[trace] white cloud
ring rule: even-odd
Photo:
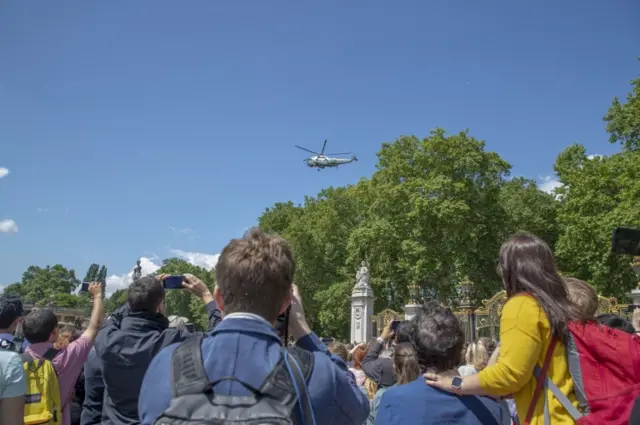
[[[1,167],[0,168],[0,178],[2,178],[8,175],[9,174],[9,170],[7,168]]]
[[[106,278],[106,294],[109,296],[118,290],[127,288],[133,282],[133,272],[135,267],[134,265],[128,273],[121,275],[113,275]],[[146,257],[140,257],[142,277],[143,276],[154,273],[161,267],[155,263],[150,259]]]
[[[17,233],[18,231],[18,227],[15,221],[14,221],[10,219],[3,219],[5,220],[0,220],[0,232],[7,233]]]
[[[177,249],[174,249],[170,251],[178,257],[194,265],[199,266],[207,270],[211,270],[214,269],[218,261],[220,254],[211,254],[196,252],[188,252]]]
[[[605,155],[597,154],[592,154],[594,155],[589,155],[588,154],[587,159],[592,160],[598,158],[598,159],[603,157]]]
[[[554,195],[556,189],[562,186],[562,184],[560,181],[556,180],[551,176],[544,176],[539,179],[538,183],[538,187],[543,191]]]

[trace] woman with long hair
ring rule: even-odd
[[[395,346],[393,357],[393,364],[396,377],[396,384],[391,387],[383,387],[377,390],[373,398],[370,403],[370,412],[367,421],[367,425],[374,425],[376,416],[382,397],[386,391],[397,386],[407,384],[416,380],[420,375],[420,367],[415,348],[411,342],[403,342]]]
[[[575,403],[574,386],[568,367],[564,341],[568,333],[568,323],[572,321],[585,321],[590,319],[569,299],[566,284],[558,272],[551,248],[542,240],[531,233],[518,233],[505,242],[500,249],[499,270],[508,298],[504,305],[500,321],[500,354],[496,364],[488,366],[476,375],[462,377],[426,374],[427,384],[461,395],[486,394],[496,397],[513,395],[521,423],[528,422],[532,425],[544,425],[545,399],[551,423],[555,425],[574,424],[574,420],[548,389],[534,402],[534,394],[537,382],[533,374],[536,365],[542,367],[550,349],[550,361],[547,375],[571,401]]]
[[[362,386],[365,380],[366,376],[362,368],[362,362],[369,350],[369,346],[366,344],[359,344],[351,351],[351,355],[353,364],[349,369],[354,375],[356,382],[358,386]]]

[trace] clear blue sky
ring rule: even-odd
[[[29,265],[64,264],[82,276],[91,262],[108,264],[110,274],[125,274],[139,256],[170,257],[171,249],[212,254],[219,252],[228,240],[254,224],[263,210],[277,201],[299,201],[327,186],[352,183],[372,173],[380,144],[404,134],[425,135],[438,125],[453,133],[466,128],[513,165],[514,174],[538,179],[551,175],[554,158],[565,146],[578,140],[592,153],[609,154],[618,149],[608,144],[602,118],[614,95],[623,96],[630,90],[629,81],[640,72],[640,4],[636,0],[602,1],[336,1],[308,2],[304,1],[107,1],[5,2],[0,17],[0,166],[11,170],[0,182],[0,219],[13,219],[19,227],[18,233],[0,233],[0,284],[15,282]],[[326,138],[329,150],[355,152],[361,161],[335,170],[316,172],[303,165],[304,153],[292,147],[296,144],[318,149]],[[170,227],[194,229],[189,233],[173,232]]]

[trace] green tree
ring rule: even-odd
[[[267,209],[259,218],[259,227],[263,230],[270,233],[274,233],[285,236],[292,222],[302,216],[304,209],[300,206],[295,205],[290,201],[285,203],[277,203],[272,207]]]
[[[92,282],[97,281],[97,279],[99,271],[99,265],[94,263],[89,266],[89,267],[82,282]]]
[[[613,228],[620,226],[637,226],[640,221],[640,209],[637,204],[640,196],[640,151],[625,150],[612,156],[588,158],[584,146],[574,144],[563,151],[556,160],[555,169],[563,185],[558,191],[562,201],[558,211],[558,222],[562,231],[555,250],[564,273],[589,281],[604,295],[624,298],[626,294],[635,284],[636,279],[630,266],[631,257],[611,254],[611,240]]]
[[[102,283],[104,287],[106,284],[107,273],[107,269],[105,265],[102,265],[99,270],[96,276],[96,281]]]
[[[43,268],[36,266],[30,266],[23,274],[21,282],[9,286],[4,290],[21,296],[24,302],[39,305],[57,304],[57,295],[62,294],[70,294],[78,288],[80,281],[76,278],[74,270],[66,268],[59,264],[52,266],[47,266]],[[68,299],[65,297],[63,302],[68,303]]]
[[[505,210],[500,206],[501,189],[511,166],[495,153],[485,151],[485,144],[463,132],[448,137],[443,129],[436,129],[426,138],[402,137],[394,142],[384,144],[378,154],[379,162],[368,191],[373,201],[364,220],[351,240],[352,254],[360,251],[358,258],[368,253],[371,262],[372,276],[377,276],[380,281],[374,281],[374,290],[379,294],[384,293],[384,286],[390,285],[394,294],[394,307],[398,308],[406,302],[408,295],[407,285],[414,283],[421,285],[425,293],[444,302],[457,299],[456,285],[462,277],[467,276],[474,282],[478,298],[487,297],[499,287],[495,271],[495,259],[504,235]],[[383,301],[379,300],[375,308],[380,309]]]
[[[105,313],[109,314],[113,312],[128,301],[127,296],[128,298],[128,289],[117,289],[111,296],[106,299],[105,304]]]
[[[612,104],[603,120],[607,123],[607,130],[610,134],[610,143],[620,143],[625,150],[640,150],[640,76],[631,81],[632,91],[628,94],[626,104],[621,104],[616,96],[613,98]]]
[[[527,231],[535,234],[543,239],[553,248],[558,238],[558,229],[557,216],[559,203],[553,195],[541,191],[537,186],[535,181],[519,177],[506,182],[501,192],[500,205],[505,209],[507,220],[505,224],[505,236],[520,231]]]
[[[200,299],[183,290],[171,290],[166,293],[165,303],[167,315],[176,315],[186,317],[192,322],[202,329],[208,329],[208,318],[204,310],[204,304]],[[215,284],[215,274],[213,270],[209,271],[201,267],[193,265],[181,259],[175,258],[163,260],[162,267],[156,272],[159,274],[168,274],[177,275],[192,274],[202,280],[209,288],[213,292]]]

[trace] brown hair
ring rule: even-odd
[[[397,384],[401,385],[409,383],[415,380],[420,374],[420,367],[415,349],[411,343],[404,342],[396,345],[393,359],[397,380]]]
[[[360,346],[355,348],[353,352],[353,368],[359,370],[363,369],[362,368],[362,362],[369,350],[369,345],[363,345],[365,346]]]
[[[515,234],[502,245],[500,252],[499,269],[508,298],[523,293],[527,293],[534,297],[541,308],[547,316],[553,336],[563,340],[567,334],[567,325],[570,320],[586,320],[586,316],[568,297],[566,284],[558,273],[554,257],[550,248],[543,240],[532,234],[524,232]]]
[[[328,349],[332,354],[336,355],[341,358],[346,362],[347,362],[348,352],[344,344],[340,343],[341,342],[334,341],[329,345]]]
[[[295,271],[295,264],[290,246],[284,239],[275,235],[268,235],[258,228],[251,228],[242,239],[234,239],[223,249],[215,270],[216,282],[223,299],[225,313],[243,312],[256,314],[271,322],[275,322],[285,301],[290,294]]]
[[[595,318],[599,307],[598,296],[594,288],[586,282],[572,277],[565,277],[564,280],[567,287],[569,300],[573,303],[586,315],[592,318]]]

